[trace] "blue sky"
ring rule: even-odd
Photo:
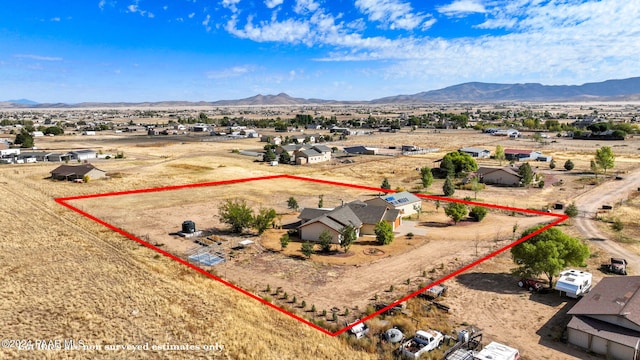
[[[126,101],[130,102],[170,100],[211,101],[285,92],[291,96],[343,100],[368,100],[385,96],[416,93],[471,81],[508,83],[579,84],[617,78],[640,76],[640,0],[334,0],[109,0],[57,1],[25,0],[21,1],[2,1],[0,16],[0,100],[26,98],[41,102]]]

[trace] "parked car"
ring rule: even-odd
[[[623,275],[627,275],[627,273],[626,266],[627,268],[627,263],[626,259],[620,258],[611,258],[610,263],[601,265],[601,269],[606,272]]]
[[[522,278],[517,283],[520,288],[525,288],[533,292],[537,292],[541,291],[544,287],[544,283],[538,280],[530,278]]]

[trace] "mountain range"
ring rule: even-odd
[[[155,102],[129,103],[122,102],[112,103],[104,103],[90,102],[74,104],[54,103],[43,104],[24,99],[0,102],[0,107],[55,108],[88,107],[126,107],[135,106],[158,107],[197,106],[235,106],[270,105],[297,105],[384,104],[419,104],[442,103],[485,103],[508,102],[558,102],[581,101],[640,101],[640,76],[626,79],[609,80],[581,85],[544,85],[537,83],[500,84],[494,83],[470,82],[435,90],[408,95],[399,95],[381,98],[368,101],[344,101],[300,98],[292,97],[284,93],[276,95],[258,95],[247,98],[235,100],[222,100],[210,102],[169,101]]]

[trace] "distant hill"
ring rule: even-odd
[[[34,101],[26,99],[20,99],[16,100],[8,100],[3,102],[8,103],[25,105],[38,105],[38,103]]]
[[[428,91],[410,95],[399,95],[381,98],[369,101],[344,101],[317,99],[296,98],[284,93],[276,95],[259,95],[237,100],[221,100],[210,102],[169,101],[132,103],[122,102],[107,103],[89,102],[74,104],[55,103],[43,104],[24,99],[0,102],[0,107],[55,108],[123,107],[162,107],[219,106],[322,105],[359,104],[417,104],[440,103],[474,103],[509,102],[557,102],[580,101],[638,101],[640,97],[640,77],[614,80],[578,85],[544,85],[537,83],[513,84],[505,84],[474,82],[460,84],[437,90]]]
[[[513,84],[502,84],[473,82],[456,85],[441,89],[409,95],[400,95],[371,100],[372,104],[423,103],[486,102],[516,101],[531,102],[558,101],[616,101],[625,100],[626,97],[635,98],[634,95],[640,94],[640,77],[618,80],[609,80],[602,82],[579,85],[544,85],[537,83]]]

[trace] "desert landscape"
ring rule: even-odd
[[[326,143],[339,150],[331,161],[316,164],[272,166],[242,152],[262,152],[265,143],[254,137],[210,141],[213,136],[190,133],[163,136],[105,131],[83,136],[80,131],[35,138],[36,151],[57,152],[91,149],[103,154],[124,154],[121,158],[92,159],[88,162],[107,173],[107,178],[80,183],[49,180],[50,172],[63,163],[42,162],[0,165],[2,201],[0,266],[4,277],[0,316],[6,338],[81,339],[88,344],[184,344],[219,345],[215,351],[189,351],[178,354],[184,358],[277,359],[318,358],[394,358],[388,345],[376,345],[377,332],[396,323],[415,330],[411,317],[421,313],[423,300],[415,298],[407,305],[414,315],[380,315],[368,320],[372,332],[361,343],[345,334],[333,338],[164,256],[54,202],[60,198],[286,174],[377,188],[387,178],[392,188],[442,197],[443,179],[438,179],[426,190],[420,186],[420,167],[437,168],[444,155],[464,147],[532,149],[553,157],[558,166],[552,170],[547,162],[530,162],[544,180],[544,188],[486,186],[477,193],[459,186],[452,197],[503,206],[564,214],[553,205],[576,203],[582,214],[559,225],[565,233],[581,238],[592,252],[583,270],[593,272],[595,282],[607,275],[597,269],[618,251],[629,260],[629,275],[638,274],[638,190],[640,175],[639,137],[632,133],[624,140],[579,140],[546,132],[553,137],[534,140],[535,131],[523,131],[519,138],[498,137],[472,129],[403,128],[387,133],[368,130]],[[510,243],[526,228],[552,220],[547,216],[529,216],[494,210],[480,223],[465,221],[454,225],[436,202],[424,199],[420,216],[403,219],[416,233],[408,239],[406,230],[398,231],[392,245],[373,245],[373,239],[361,239],[349,249],[350,256],[315,254],[305,260],[295,240],[283,251],[278,240],[286,230],[273,228],[260,235],[250,232],[242,237],[256,242],[256,246],[235,252],[238,256],[206,270],[270,302],[334,331],[372,312],[374,304],[393,302]],[[280,225],[296,219],[298,213],[287,208],[287,198],[295,195],[301,207],[316,207],[321,194],[327,207],[337,207],[344,201],[372,198],[373,192],[282,179],[74,200],[69,204],[184,259],[194,247],[193,241],[171,235],[185,219],[193,220],[200,228],[214,229],[216,238],[235,245],[240,238],[228,233],[218,217],[218,203],[229,198],[243,198],[254,208],[272,206],[280,216]],[[518,348],[523,359],[593,359],[597,358],[561,341],[567,311],[576,301],[551,294],[530,293],[516,285],[518,279],[509,273],[515,266],[508,250],[444,282],[449,287],[441,302],[451,309],[446,314],[430,309],[422,323],[449,332],[469,327],[483,330],[484,342],[497,341]],[[595,151],[606,144],[616,153],[615,166],[596,181],[589,167]],[[161,351],[104,351],[64,353],[68,357],[155,358],[163,356]],[[584,104],[552,104],[534,109],[574,115],[591,111]],[[370,110],[382,119],[413,111],[416,116],[436,109],[383,108]],[[26,353],[11,349],[2,353],[10,358],[56,358],[60,353],[44,351]],[[600,114],[634,115],[632,104],[599,106]],[[381,149],[380,154],[347,156],[339,151],[352,145]],[[393,150],[408,144],[431,152],[404,156]],[[345,108],[315,108],[318,117],[347,112]],[[35,117],[64,116],[75,110],[44,110]],[[135,123],[162,125],[168,118],[136,118]],[[284,116],[303,110],[297,107],[268,108]],[[478,166],[499,166],[499,159],[477,159]],[[183,109],[213,117],[216,108]],[[624,231],[613,231],[609,225],[615,218],[624,222]],[[224,110],[226,114],[246,114],[247,109],[231,107]],[[321,312],[339,308],[338,321]],[[568,159],[576,165],[570,172],[561,166]],[[611,248],[602,247],[595,237],[608,239]],[[265,135],[281,135],[272,129],[257,129]],[[112,122],[127,125],[129,117],[116,118]],[[604,203],[614,206],[609,212],[598,212]],[[258,119],[265,109],[249,108]],[[491,111],[489,105],[477,106],[480,112]],[[1,136],[12,142],[16,136],[6,133]],[[450,108],[446,111],[466,112],[466,108]],[[290,295],[285,300],[278,288]],[[600,232],[588,237],[584,231]],[[310,131],[329,134],[326,129]]]

